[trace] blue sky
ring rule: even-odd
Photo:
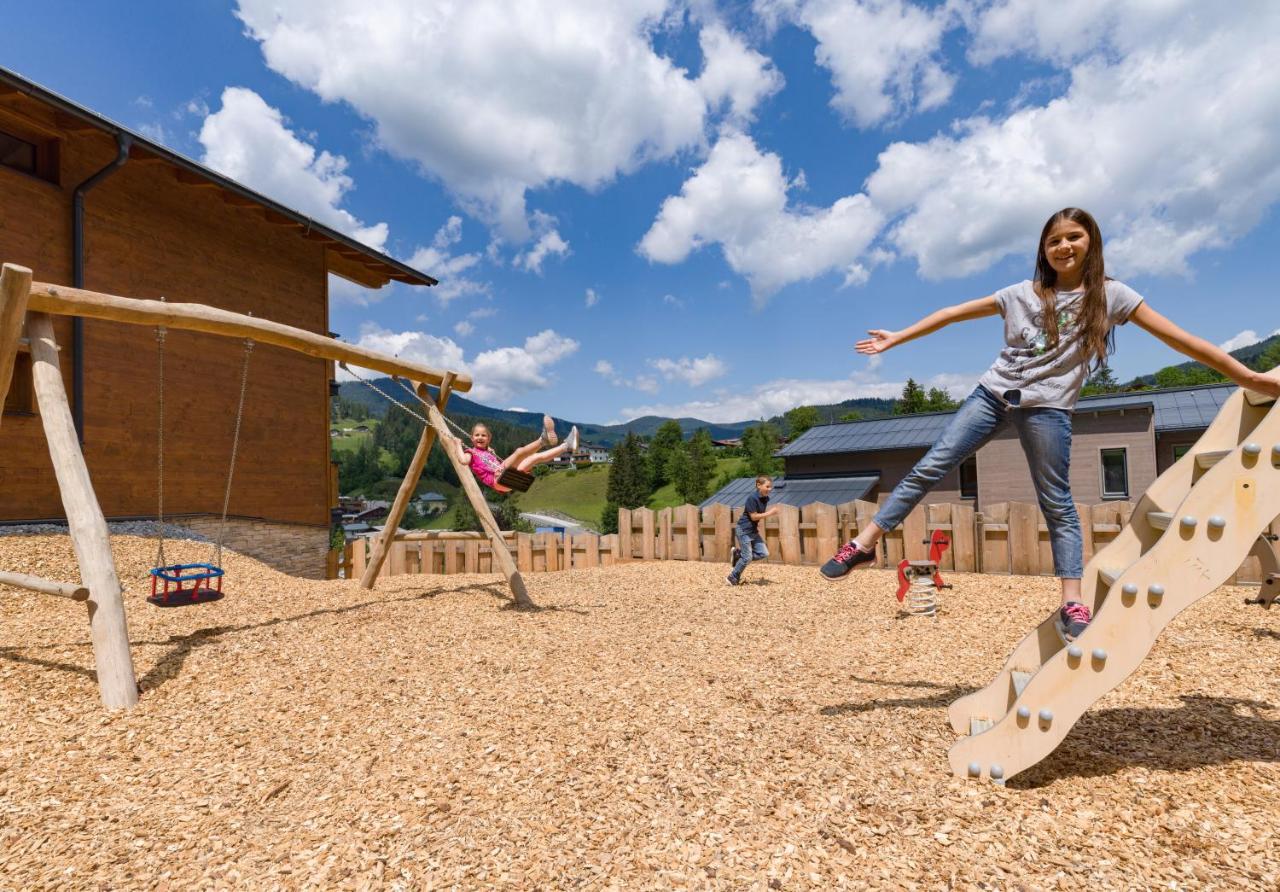
[[[1039,226],[1058,207],[1079,203],[1101,219],[1110,271],[1191,332],[1233,347],[1280,329],[1269,268],[1275,252],[1280,184],[1280,68],[1280,5],[1260,0],[1239,3],[959,0],[939,4],[898,0],[614,1],[261,0],[87,4],[53,1],[7,9],[0,64],[441,278],[439,289],[332,287],[331,326],[350,340],[474,373],[479,400],[601,423],[657,412],[726,422],[771,415],[798,404],[897,394],[908,376],[963,396],[1001,347],[999,319],[966,323],[868,360],[851,347],[868,327],[901,328],[939,306],[987,294],[1030,273]],[[1113,366],[1121,379],[1182,359],[1140,330],[1121,330]]]

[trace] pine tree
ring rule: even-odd
[[[913,378],[909,378],[904,387],[902,395],[894,406],[893,415],[907,415],[916,414],[927,411],[927,399],[924,391]]]
[[[781,470],[781,461],[774,457],[779,441],[777,429],[772,425],[766,422],[744,430],[742,438],[747,468],[751,475],[775,475]]]
[[[651,493],[645,459],[640,450],[640,439],[633,433],[628,433],[625,439],[613,449],[606,490],[606,505],[602,512],[601,521],[602,532],[617,532],[617,513],[620,508],[637,508],[646,504]]]
[[[678,490],[683,500],[688,504],[698,504],[710,496],[716,467],[714,449],[709,432],[704,428],[698,430],[685,447],[687,469],[684,488]]]
[[[650,442],[648,453],[649,477],[654,490],[671,481],[668,469],[670,458],[674,450],[683,446],[683,432],[678,422],[674,420],[668,420],[659,427]]]
[[[926,411],[949,411],[958,408],[958,403],[950,395],[946,390],[939,388],[931,388],[928,393],[926,405]]]
[[[1096,371],[1086,380],[1081,392],[1082,396],[1120,392],[1121,387],[1110,367],[1104,364],[1098,367]]]

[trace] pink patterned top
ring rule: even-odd
[[[474,447],[465,447],[464,452],[470,454],[470,468],[476,477],[485,485],[491,488],[495,486],[497,478],[502,473],[502,461],[492,449],[478,449]]]

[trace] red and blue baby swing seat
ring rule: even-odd
[[[151,595],[146,599],[149,603],[162,607],[186,606],[219,600],[223,597],[222,586],[223,568],[207,563],[195,563],[164,566],[151,569]]]

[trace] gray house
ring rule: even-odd
[[[1160,474],[1190,449],[1234,389],[1234,385],[1209,385],[1081,398],[1073,419],[1071,486],[1077,502],[1090,505],[1109,500],[1136,500]],[[815,426],[779,451],[785,463],[785,474],[775,481],[775,503],[801,505],[816,501],[837,504],[855,499],[876,500],[879,495],[888,493],[931,447],[955,413],[941,412],[874,420]],[[1010,425],[946,478],[926,497],[925,503],[972,501],[976,507],[1009,501],[1036,501],[1030,475],[1015,429]],[[753,487],[753,480],[741,477],[702,503],[740,505]]]

